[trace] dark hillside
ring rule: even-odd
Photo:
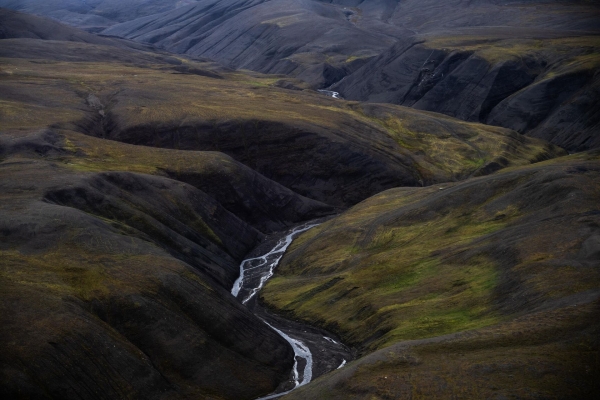
[[[2,179],[1,240],[2,324],[1,389],[5,398],[105,398],[197,398],[219,393],[219,398],[254,398],[270,391],[286,378],[291,364],[291,349],[282,339],[230,296],[229,289],[236,277],[240,258],[261,239],[262,235],[227,211],[208,195],[191,186],[165,178],[127,172],[94,173],[81,171],[46,159],[73,152],[70,142],[54,134],[9,137],[3,133],[3,160],[0,166]],[[18,140],[18,146],[6,146]]]
[[[196,0],[87,0],[46,0],[42,1],[34,0],[0,0],[0,7],[10,8],[15,10],[47,17],[81,28],[91,31],[99,31],[113,24],[157,13],[163,12],[195,2]]]
[[[65,25],[49,19],[13,11],[6,9],[0,9],[0,39],[19,38],[30,38],[50,40],[72,41],[99,44],[113,44],[117,41],[100,37]]]
[[[510,128],[534,137],[541,137],[574,152],[600,146],[598,97],[600,56],[600,36],[593,35],[559,38],[543,33],[524,40],[521,35],[529,36],[527,32],[519,32],[515,35],[474,30],[461,36],[426,36],[422,39],[401,42],[368,63],[334,87],[346,97],[355,99],[400,104],[419,109],[440,112],[457,118]]]
[[[572,151],[582,151],[600,146],[598,131],[599,99],[598,84],[600,7],[594,2],[532,1],[377,0],[359,1],[273,0],[267,1],[209,0],[167,3],[163,1],[112,2],[98,0],[82,8],[69,6],[82,15],[104,16],[120,22],[102,31],[105,35],[123,37],[189,56],[209,58],[233,68],[288,75],[304,80],[313,88],[331,88],[351,100],[393,103],[441,113],[465,120],[506,127],[531,136],[542,138]],[[58,0],[48,4],[37,12],[50,16],[67,6]],[[5,6],[30,11],[30,3],[24,0],[6,2]]]

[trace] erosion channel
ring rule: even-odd
[[[281,383],[274,393],[260,399],[264,400],[277,398],[299,387],[308,383],[313,379],[330,371],[343,366],[352,357],[348,348],[338,341],[333,339],[328,332],[272,314],[259,304],[256,296],[267,280],[273,276],[276,267],[295,237],[319,224],[309,222],[296,227],[281,234],[275,234],[252,251],[240,266],[240,275],[234,284],[231,293],[281,336],[291,344],[295,354],[294,366],[287,381]]]

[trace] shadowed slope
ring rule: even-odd
[[[46,18],[42,18],[5,9],[0,9],[0,39],[17,38],[30,38],[52,40],[61,40],[76,41],[99,44],[107,44],[116,41],[90,34],[81,30],[72,28]]]
[[[221,153],[215,152],[182,151],[135,146],[96,138],[70,131],[62,131],[60,135],[50,129],[45,131],[10,134],[5,133],[0,140],[0,158],[11,156],[32,157],[44,156],[46,160],[52,160],[74,171],[91,172],[114,171],[128,171],[168,177],[187,183],[201,190],[213,198],[234,215],[264,233],[270,233],[282,230],[302,221],[318,218],[336,212],[333,207],[301,196],[261,175],[242,164]]]
[[[266,73],[279,73],[292,74],[318,86],[327,86],[337,81],[363,63],[366,58],[374,56],[392,44],[394,39],[385,33],[357,27],[350,19],[355,12],[312,1],[283,0],[267,1],[262,0],[250,1],[227,0],[223,1],[208,0],[169,12],[150,16],[110,27],[103,34],[124,37],[146,43],[151,43],[174,52],[211,58],[232,67],[250,69]]]
[[[123,172],[83,173],[40,159],[9,155],[0,165],[2,192],[1,228],[2,342],[6,345],[1,357],[2,393],[10,399],[16,396],[60,398],[161,398],[178,397],[254,398],[273,389],[287,376],[292,360],[291,348],[283,340],[230,296],[229,288],[237,276],[239,259],[262,238],[259,233],[229,213],[210,197],[191,186],[165,178]]]
[[[20,12],[16,12],[8,9],[0,8],[0,39],[21,38],[41,39],[46,40],[80,42],[101,45],[114,46],[122,48],[135,49],[147,48],[147,46],[135,42],[103,37],[86,32],[58,22],[54,20]]]

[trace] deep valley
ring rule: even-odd
[[[0,0],[0,344],[0,397],[8,399],[593,399],[600,395],[600,8],[596,1],[207,0]]]

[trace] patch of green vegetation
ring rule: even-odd
[[[360,56],[352,55],[354,56],[349,56],[345,61],[345,63],[350,63],[354,61],[363,59],[370,58],[370,56]]]
[[[422,179],[429,181],[434,177],[444,176],[443,181],[462,179],[475,173],[489,161],[501,158],[510,165],[524,165],[536,161],[540,158],[551,157],[549,152],[560,151],[559,149],[548,149],[547,144],[541,141],[533,141],[514,135],[506,129],[462,121],[432,113],[415,111],[411,109],[401,108],[397,109],[381,105],[378,109],[368,108],[363,106],[351,107],[358,117],[385,130],[388,135],[404,150],[410,151]]]
[[[504,298],[502,286],[512,281],[511,296],[527,296],[534,291],[537,301],[562,297],[600,287],[600,274],[585,268],[575,268],[559,260],[577,253],[581,243],[578,224],[586,221],[564,215],[594,210],[600,186],[591,183],[596,175],[577,178],[572,177],[573,162],[567,157],[520,169],[514,168],[484,179],[424,188],[391,189],[362,202],[338,217],[319,226],[294,241],[282,261],[275,278],[267,283],[262,295],[267,304],[304,320],[321,325],[338,333],[346,342],[366,351],[383,348],[399,341],[432,337],[488,326],[506,320],[512,314],[501,309],[514,307],[512,297]],[[567,195],[561,195],[550,211],[540,197],[555,195],[565,188],[578,192],[578,204],[569,203]],[[314,289],[336,277],[336,284]],[[560,218],[560,231],[550,227]],[[522,312],[523,308],[516,307],[513,312]],[[516,234],[521,240],[512,240]]]
[[[223,242],[203,219],[199,217],[197,213],[190,209],[187,205],[177,204],[176,206],[183,214],[188,216],[186,223],[196,231],[213,242],[222,246],[223,246]]]
[[[485,165],[485,164],[487,161],[488,160],[484,158],[481,158],[477,159],[472,159],[474,160],[468,159],[464,160],[464,163],[471,165],[474,169],[478,169]]]
[[[337,230],[332,236],[327,224],[314,228],[310,238],[302,237],[292,245],[295,250],[311,243],[310,250],[299,260],[290,262],[287,255],[279,271],[282,275],[269,282],[263,293],[264,298],[274,307],[294,312],[297,316],[311,320],[327,321],[327,325],[336,326],[352,344],[370,341],[369,336],[378,330],[384,332],[382,337],[368,343],[369,348],[380,348],[399,340],[435,336],[495,323],[498,318],[491,310],[491,296],[496,283],[497,269],[493,262],[484,258],[473,259],[463,263],[449,262],[431,254],[433,250],[463,246],[506,226],[507,219],[496,220],[485,217],[465,216],[458,210],[430,221],[405,223],[393,227],[382,225],[367,234],[359,226],[370,224],[369,219],[362,218],[360,209],[344,218],[344,233]],[[317,287],[318,283],[335,275],[344,278],[332,286],[308,297],[304,295]]]

